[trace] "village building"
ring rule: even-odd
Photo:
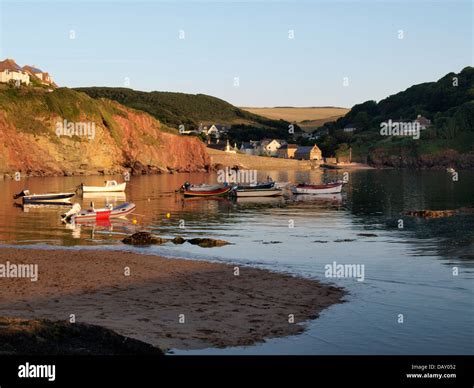
[[[30,85],[30,78],[29,74],[22,69],[13,59],[7,59],[0,62],[0,82],[2,83],[17,82],[21,84]]]
[[[296,150],[294,158],[296,159],[303,160],[321,160],[322,158],[322,153],[318,146],[316,144],[313,146],[298,146],[297,150]]]
[[[238,150],[236,142],[232,148],[228,139],[226,143],[220,142],[218,138],[215,144],[208,144],[207,147],[213,149],[226,152],[228,153],[235,154]]]
[[[263,139],[260,143],[259,150],[260,154],[270,156],[277,156],[277,152],[280,147],[285,143],[284,141],[275,139]]]
[[[40,80],[41,83],[45,85],[53,85],[54,83],[52,77],[47,72],[43,72],[43,71],[37,68],[32,66],[27,65],[22,68],[22,70],[31,76],[35,77]]]
[[[230,126],[223,125],[217,124],[213,124],[208,127],[208,126],[201,123],[199,126],[198,132],[203,134],[206,136],[213,137],[217,139],[227,134],[230,128]]]
[[[285,144],[277,150],[277,155],[279,158],[290,159],[294,159],[297,148],[297,144]]]
[[[241,144],[240,151],[240,152],[244,153],[248,155],[257,155],[257,150],[255,142],[244,142]]]
[[[431,126],[431,120],[430,120],[425,117],[419,114],[415,120],[415,122],[419,124],[419,127],[422,131],[430,126]]]
[[[213,124],[207,131],[206,135],[209,136],[214,136],[215,138],[219,138],[220,136],[218,128]]]

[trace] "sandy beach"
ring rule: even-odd
[[[314,281],[247,267],[239,267],[239,276],[235,275],[237,268],[233,265],[178,259],[172,259],[136,253],[113,251],[56,249],[52,250],[4,248],[0,250],[0,264],[38,264],[38,281],[22,278],[0,277],[0,316],[69,321],[71,314],[75,315],[76,322],[97,325],[113,330],[118,334],[142,341],[165,350],[172,348],[185,349],[250,345],[268,338],[298,334],[304,330],[304,321],[316,318],[323,309],[342,301],[345,292],[341,289]]]

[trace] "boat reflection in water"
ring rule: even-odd
[[[293,201],[298,202],[314,202],[325,203],[323,202],[330,203],[341,203],[342,201],[342,195],[341,193],[338,193],[334,194],[320,194],[316,195],[306,194],[301,194],[293,196]]]
[[[90,233],[90,238],[94,240],[96,232],[108,234],[121,234],[125,235],[131,233],[129,232],[134,232],[134,226],[132,222],[126,218],[116,218],[114,219],[107,219],[92,221],[80,221],[72,223],[68,223],[64,224],[66,228],[72,232],[72,237],[75,239],[81,239],[81,232],[86,232]]]
[[[115,192],[117,193],[105,192],[104,193],[96,192],[86,193],[88,192],[82,194],[83,199],[91,200],[95,199],[98,200],[102,200],[106,202],[104,203],[115,203],[119,201],[126,201],[126,194],[123,192]]]
[[[273,197],[236,197],[233,199],[236,204],[273,204],[284,203],[285,201],[284,197],[282,196],[275,196]]]
[[[31,211],[41,213],[64,211],[64,209],[69,209],[74,204],[70,203],[66,203],[62,204],[61,203],[55,204],[22,204],[14,203],[13,205],[14,207],[22,209],[22,211],[26,213],[30,213]]]

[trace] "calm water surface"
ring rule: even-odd
[[[349,181],[340,197],[329,198],[293,197],[231,201],[226,199],[184,199],[173,192],[186,180],[193,182],[214,182],[217,176],[206,174],[185,174],[133,177],[127,188],[126,199],[137,204],[136,215],[129,217],[130,221],[101,225],[65,226],[59,220],[60,209],[25,209],[13,206],[12,195],[27,186],[31,192],[67,191],[82,183],[102,185],[104,177],[31,178],[21,182],[0,181],[0,243],[7,245],[89,248],[123,249],[179,257],[245,264],[334,283],[347,289],[346,303],[333,306],[323,312],[319,318],[309,323],[307,331],[302,335],[272,340],[250,347],[174,352],[191,354],[474,354],[474,215],[465,215],[431,220],[415,219],[402,216],[403,211],[419,209],[451,209],[474,206],[474,171],[461,171],[457,183],[444,171],[423,171],[369,170],[351,172]],[[143,229],[163,236],[208,237],[225,239],[235,244],[220,248],[205,249],[185,244],[180,246],[170,245],[142,248],[124,247],[120,241],[124,235]],[[335,261],[339,264],[365,264],[365,280],[361,283],[354,278],[328,280],[324,275],[324,266]],[[298,182],[308,181],[319,182],[323,179],[336,177],[337,171],[325,177],[320,171],[302,172],[270,172],[261,172],[261,180],[270,174],[275,180]],[[107,201],[124,202],[123,197],[95,198],[75,197],[84,208],[92,200],[98,208]],[[404,323],[398,323],[398,314],[404,314]],[[403,229],[397,228],[400,218],[404,222]],[[460,273],[453,277],[453,267],[457,267]],[[376,236],[360,236],[361,232]]]

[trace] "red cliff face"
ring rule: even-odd
[[[4,97],[0,104],[0,174],[12,174],[16,172],[31,175],[61,175],[122,173],[129,170],[134,174],[143,174],[175,171],[182,172],[203,171],[209,169],[210,161],[204,144],[198,139],[173,133],[158,121],[145,113],[127,108],[117,103],[105,100],[94,100],[80,93],[63,90],[59,96],[39,95],[25,97],[26,101],[18,102],[18,97],[12,104],[6,105]],[[57,135],[57,124],[68,123],[87,123],[94,128],[94,136],[80,136]],[[61,100],[65,99],[64,93],[73,98],[73,106],[61,107]],[[70,111],[75,114],[74,120],[65,113]]]

